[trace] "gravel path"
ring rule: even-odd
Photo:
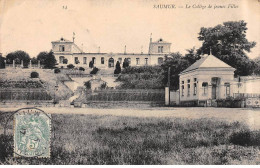
[[[230,122],[239,121],[248,124],[251,129],[260,129],[260,109],[251,109],[239,108],[241,109],[235,108],[198,108],[194,107],[190,108],[185,108],[163,107],[158,108],[136,109],[131,109],[127,108],[121,109],[107,109],[85,108],[66,108],[50,107],[44,108],[44,107],[39,109],[41,109],[48,113],[53,114],[83,114],[106,115],[124,116],[145,117],[177,117],[193,119],[204,118],[210,118],[222,120]],[[20,108],[0,108],[0,111],[14,111]]]

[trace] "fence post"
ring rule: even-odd
[[[169,95],[170,96],[169,94],[170,92],[169,91],[169,87],[165,87],[165,105],[170,105]]]

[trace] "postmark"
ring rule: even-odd
[[[14,115],[14,157],[50,157],[50,153],[51,121],[51,116],[47,114],[43,111],[39,109],[33,108],[25,108],[18,110]]]

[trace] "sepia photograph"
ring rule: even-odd
[[[0,165],[260,165],[260,0],[0,0]]]

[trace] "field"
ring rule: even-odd
[[[260,164],[260,130],[250,130],[246,125],[241,122],[228,122],[215,119],[190,119],[169,117],[139,117],[104,115],[78,114],[52,114],[52,131],[51,158],[39,159],[17,158],[12,158],[12,146],[13,142],[12,137],[12,121],[8,122],[7,135],[3,135],[3,129],[0,130],[0,164]],[[5,111],[0,117],[1,128],[5,120],[11,113]]]

